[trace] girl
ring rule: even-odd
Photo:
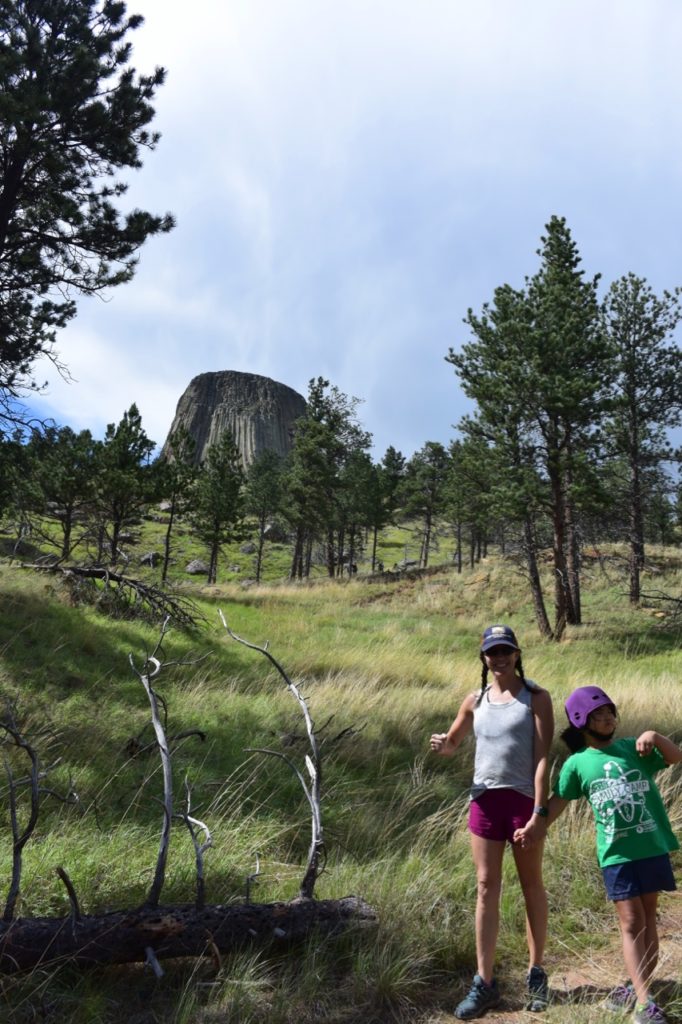
[[[477,897],[475,921],[477,970],[469,993],[455,1009],[455,1017],[462,1020],[477,1018],[501,1001],[493,970],[498,931],[503,855],[506,843],[512,842],[515,830],[524,826],[525,845],[512,847],[516,868],[525,900],[527,941],[529,950],[528,1008],[537,1012],[545,1009],[548,1001],[547,978],[542,966],[547,926],[547,901],[542,879],[542,858],[548,788],[548,755],[553,733],[553,718],[550,694],[524,677],[520,650],[514,633],[508,625],[493,625],[484,631],[479,654],[483,664],[481,690],[465,698],[448,732],[431,735],[430,750],[444,756],[452,756],[464,738],[473,730],[476,740],[475,760],[469,819],[472,853],[477,876]]]
[[[569,726],[561,735],[573,753],[564,765],[549,805],[548,825],[562,813],[568,801],[585,796],[591,804],[595,819],[598,862],[602,870],[608,898],[614,901],[620,927],[624,960],[632,982],[613,990],[605,1004],[615,1010],[634,1009],[633,1020],[639,1024],[665,1024],[665,1015],[650,998],[649,983],[658,960],[657,908],[658,892],[676,889],[669,853],[679,848],[653,777],[658,770],[682,760],[682,750],[670,739],[650,729],[635,738],[615,739],[617,706],[601,688],[591,685],[574,690],[565,703]],[[524,845],[527,840],[528,828],[520,829],[515,838]]]

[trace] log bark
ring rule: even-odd
[[[197,910],[194,904],[137,909],[92,916],[19,918],[0,925],[0,973],[10,973],[57,961],[68,961],[84,966],[148,961],[150,948],[157,959],[200,956],[214,952],[227,953],[247,945],[286,947],[318,933],[324,936],[333,936],[348,930],[372,928],[378,920],[375,911],[359,897],[349,896],[333,900],[296,899],[286,903],[213,905]]]

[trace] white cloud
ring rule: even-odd
[[[409,453],[429,439],[446,441],[463,405],[452,370],[442,361],[449,347],[463,341],[465,308],[480,306],[504,280],[517,284],[538,265],[535,253],[543,226],[553,213],[566,215],[589,272],[603,271],[606,281],[632,268],[659,288],[674,286],[681,261],[680,199],[682,81],[676,44],[682,27],[682,7],[673,0],[575,0],[564,4],[537,0],[423,0],[229,0],[195,0],[190,12],[179,0],[130,0],[129,9],[144,14],[147,24],[134,35],[134,64],[143,72],[159,63],[169,67],[168,83],[158,93],[156,124],[164,138],[131,181],[130,202],[178,215],[175,232],[147,243],[135,282],[114,292],[107,304],[82,301],[78,318],[59,338],[59,349],[79,383],[68,388],[54,382],[50,400],[64,422],[89,426],[118,419],[132,400],[139,404],[149,436],[162,441],[183,388],[201,371],[231,368],[267,374],[305,393],[308,379],[321,373],[350,394],[366,398],[360,415],[382,450],[391,442]]]

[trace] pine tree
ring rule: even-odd
[[[140,168],[142,150],[155,148],[159,135],[147,130],[154,114],[152,101],[166,74],[161,68],[140,77],[130,65],[131,43],[126,37],[143,23],[140,16],[127,17],[123,0],[0,0],[0,395],[14,394],[32,385],[31,364],[42,354],[54,357],[54,334],[76,315],[75,294],[94,295],[132,279],[140,247],[149,236],[172,229],[172,216],[157,216],[136,208],[122,217],[117,204],[128,186],[116,176],[120,170]]]
[[[245,535],[243,524],[245,475],[239,450],[230,431],[226,430],[217,442],[210,446],[200,469],[192,494],[192,504],[191,521],[196,534],[209,548],[209,565],[207,577],[207,583],[216,583],[218,559],[222,545],[242,539]]]
[[[155,444],[145,433],[137,406],[133,402],[118,424],[108,424],[99,452],[96,486],[96,499],[100,520],[100,533],[98,561],[102,559],[105,539],[108,531],[109,560],[113,565],[120,558],[120,533],[125,522],[133,516],[139,513],[151,497],[155,475],[149,461]]]
[[[613,347],[616,370],[610,429],[615,454],[624,458],[628,468],[628,480],[623,494],[629,517],[628,530],[630,550],[630,601],[637,604],[640,596],[640,572],[644,564],[645,550],[644,524],[647,504],[644,480],[646,473],[671,457],[671,449],[665,431],[679,424],[682,417],[682,352],[671,339],[682,317],[679,289],[656,296],[646,281],[630,273],[612,284],[602,305],[605,328]]]
[[[268,520],[280,510],[283,499],[283,458],[272,449],[264,449],[250,464],[247,471],[245,499],[247,512],[256,517],[258,530],[255,580],[259,583],[261,577],[265,536]]]
[[[504,446],[504,462],[515,472],[517,488],[536,487],[539,473],[547,482],[547,506],[551,520],[554,570],[555,638],[560,638],[567,622],[580,622],[580,583],[576,495],[584,465],[596,456],[599,427],[608,404],[608,390],[613,371],[611,348],[601,329],[597,296],[598,277],[585,281],[579,253],[563,218],[551,218],[539,252],[541,267],[521,291],[506,285],[496,289],[493,306],[485,305],[479,317],[470,310],[466,320],[475,337],[457,353],[451,349],[447,358],[456,368],[466,393],[478,403],[478,417],[492,440]],[[525,544],[532,544],[532,523],[524,521]],[[540,629],[546,631],[540,614]]]

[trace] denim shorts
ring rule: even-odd
[[[614,901],[629,899],[639,896],[661,891],[676,891],[676,884],[669,855],[664,854],[656,856],[604,867],[602,871],[608,899]]]
[[[518,828],[523,828],[533,815],[534,799],[511,788],[488,789],[477,797],[471,800],[469,814],[469,829],[473,834],[489,840],[513,842],[514,831]]]

